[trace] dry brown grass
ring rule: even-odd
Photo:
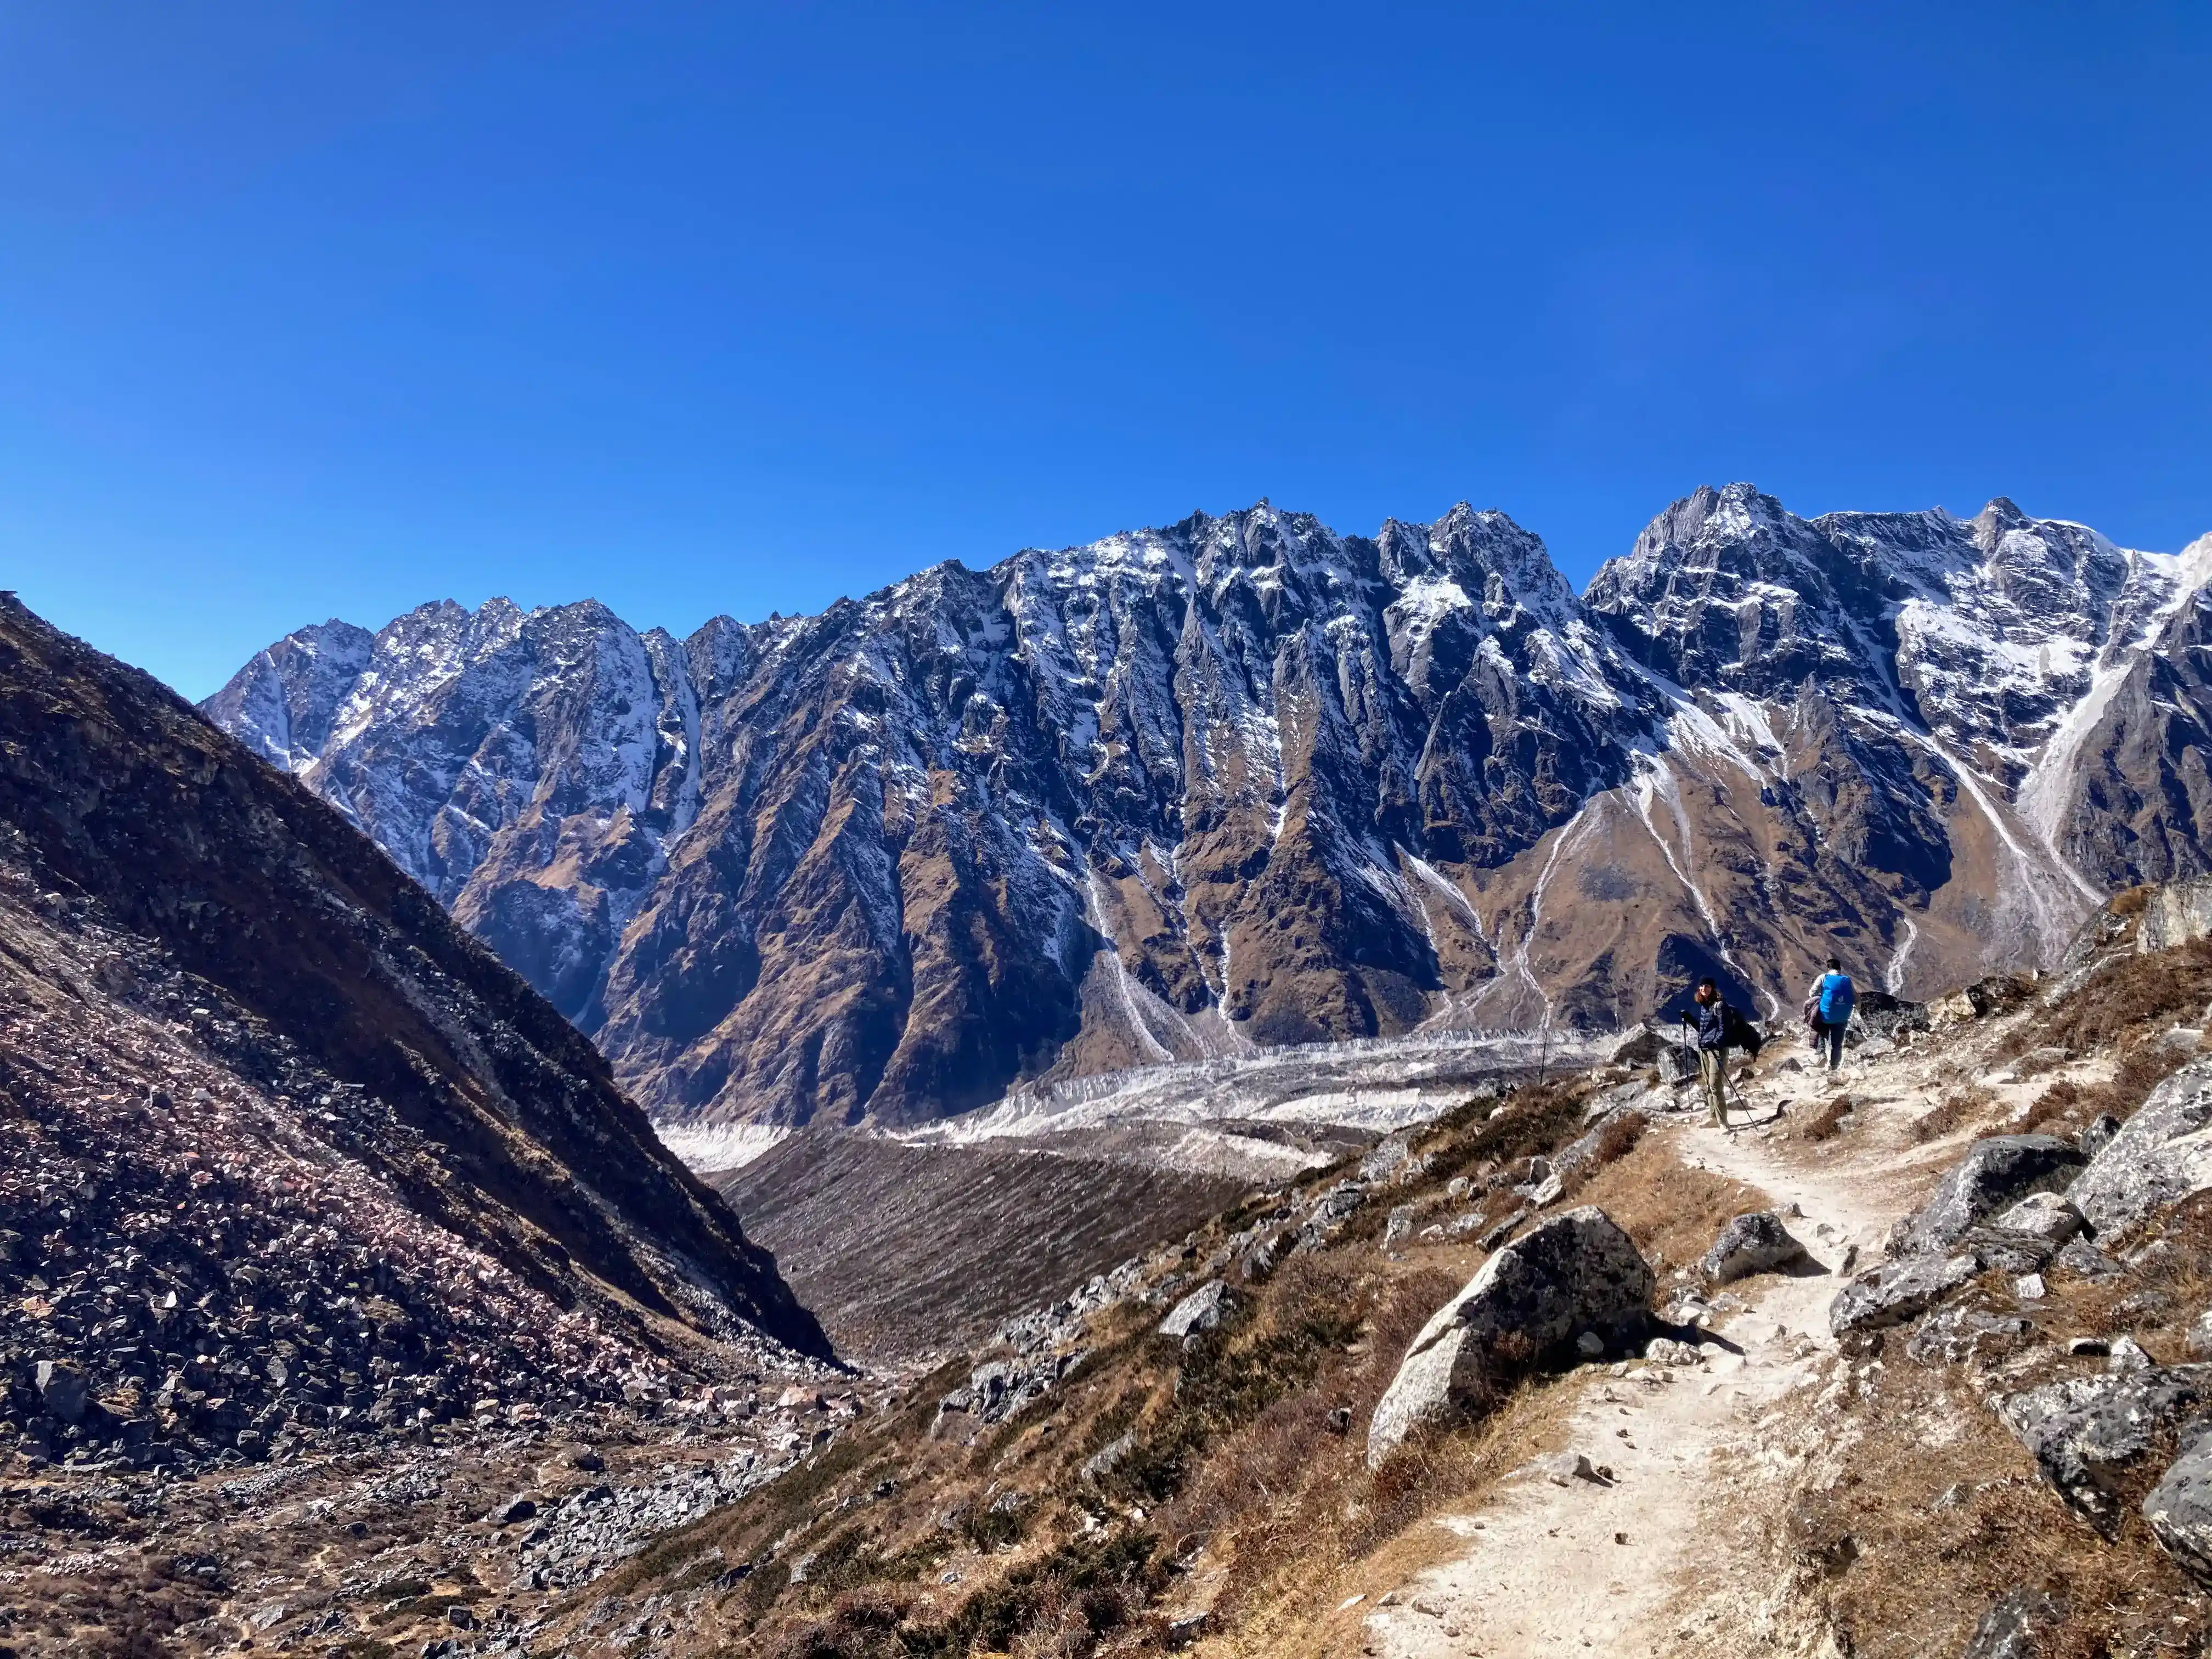
[[[2031,1104],[2021,1125],[2023,1133],[2044,1132],[2047,1127],[2054,1127],[2061,1132],[2080,1126],[2075,1122],[2075,1110],[2087,1097],[2082,1086],[2072,1079],[2061,1079],[2050,1085]]]
[[[1826,1101],[1809,1117],[1792,1128],[1793,1137],[1805,1142],[1816,1144],[1832,1139],[1841,1132],[1842,1121],[1850,1110],[1850,1099],[1847,1095],[1838,1095]]]
[[[2085,1054],[2118,1046],[2178,1021],[2197,1019],[2212,1000],[2212,939],[2148,955],[2124,955],[2113,958],[2050,1010],[2024,1018],[1997,1048],[2001,1057],[2014,1058],[2039,1046],[2055,1046]]]
[[[1664,1138],[1647,1138],[1628,1154],[1595,1175],[1579,1195],[1579,1202],[1598,1206],[1620,1226],[1654,1266],[1688,1264],[1700,1259],[1724,1224],[1736,1215],[1771,1206],[1772,1199],[1755,1188],[1711,1171],[1688,1169],[1680,1164]]]
[[[2122,1051],[2110,1077],[2102,1082],[2086,1085],[2067,1078],[2053,1082],[2031,1105],[2022,1127],[2037,1132],[2065,1134],[2075,1133],[2100,1115],[2108,1113],[2123,1121],[2133,1115],[2155,1088],[2191,1057],[2177,1048],[2154,1042],[2140,1042]]]
[[[1876,1375],[1874,1394],[1852,1409],[1859,1430],[1833,1485],[1801,1489],[1788,1516],[1785,1543],[1836,1631],[1838,1647],[1859,1659],[1904,1659],[1960,1651],[1988,1603],[2020,1584],[2045,1589],[2067,1601],[2069,1614],[2057,1645],[2037,1652],[2075,1659],[2154,1652],[2203,1631],[2201,1604],[2193,1585],[2163,1552],[2131,1507],[2118,1542],[2108,1547],[2039,1480],[2030,1457],[1951,1371],[1894,1364]]]
[[[2056,1279],[2037,1321],[2053,1337],[2130,1334],[2161,1364],[2175,1364],[2191,1358],[2184,1346],[2189,1325],[2212,1304],[2212,1193],[2198,1193],[2154,1220],[2128,1241],[2131,1271],[2123,1277],[2100,1280]]]
[[[1442,1119],[1420,1139],[1420,1150],[1431,1156],[1431,1183],[1438,1185],[1487,1161],[1503,1164],[1533,1155],[1548,1153],[1576,1138],[1590,1089],[1587,1080],[1580,1077],[1520,1088],[1501,1103],[1474,1102]]]
[[[1453,1551],[1456,1544],[1450,1534],[1419,1524],[1442,1508],[1474,1506],[1501,1479],[1533,1456],[1563,1444],[1577,1391],[1552,1377],[1528,1378],[1479,1423],[1414,1438],[1372,1475],[1364,1468],[1363,1443],[1356,1431],[1334,1455],[1295,1468],[1278,1448],[1277,1481],[1215,1495],[1243,1501],[1226,1511],[1232,1526],[1216,1542],[1231,1552],[1234,1564],[1218,1610],[1231,1633],[1207,1645],[1207,1653],[1254,1659],[1332,1659],[1358,1646],[1357,1613],[1348,1620],[1337,1610],[1346,1595],[1389,1588]]]
[[[1976,1120],[1996,1100],[1995,1091],[1983,1085],[1971,1085],[1953,1091],[1942,1097],[1935,1107],[1914,1119],[1907,1129],[1908,1139],[1915,1144],[1926,1144],[1951,1133]]]

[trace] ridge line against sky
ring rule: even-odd
[[[1658,510],[1702,483],[1749,478],[1793,511],[1977,509],[1992,495],[2165,552],[2212,528],[2212,314],[2200,291],[2212,258],[2212,8],[1710,6],[1678,16],[1628,6],[1133,6],[1097,15],[1001,6],[487,5],[84,3],[0,12],[0,580],[56,622],[199,696],[284,632],[335,614],[371,627],[434,596],[538,605],[595,597],[640,627],[816,611],[951,556],[974,566],[1267,496],[1357,534],[1470,499],[1536,532],[1577,590]]]
[[[957,555],[948,555],[945,560],[933,561],[932,564],[919,567],[868,588],[833,594],[821,603],[803,611],[779,611],[773,608],[757,616],[734,617],[741,623],[757,623],[775,615],[788,617],[817,617],[842,602],[865,599],[921,575],[939,564],[948,562],[958,562],[971,572],[984,573],[1025,552],[1055,552],[1091,545],[1118,534],[1164,530],[1195,514],[1218,520],[1231,516],[1233,513],[1249,510],[1249,506],[1272,505],[1288,516],[1315,517],[1328,532],[1344,537],[1360,536],[1372,539],[1381,526],[1379,522],[1376,530],[1346,531],[1341,526],[1329,524],[1297,507],[1263,501],[1243,507],[1214,511],[1204,508],[1194,509],[1192,514],[1179,515],[1175,519],[1140,526],[1124,526],[1121,530],[1106,532],[1105,536],[1091,538],[1088,541],[1048,547],[1031,543],[987,561],[964,559]],[[617,618],[641,636],[659,629],[680,641],[688,638],[699,626],[719,617],[731,617],[729,611],[710,611],[681,629],[652,618],[641,619],[623,614],[618,607],[608,604],[596,593],[580,593],[566,598],[552,597],[528,602],[518,600],[510,592],[488,592],[470,599],[447,593],[429,595],[389,615],[371,619],[361,617],[333,617],[304,620],[284,630],[287,635],[327,622],[343,622],[376,634],[390,623],[416,611],[447,602],[457,603],[471,614],[490,603],[503,602],[515,605],[526,614],[548,610],[557,610],[578,605],[598,604],[605,605]],[[1598,571],[1595,568],[1579,579],[1564,572],[1577,598],[1584,598]],[[1873,511],[1879,512],[1954,511],[1940,505],[1929,509],[1861,508],[1823,509],[1826,511]],[[282,635],[276,635],[245,653],[233,667],[233,672],[242,665],[257,652],[276,643]],[[1426,520],[1413,520],[1402,514],[1394,515],[1401,523],[1418,526],[1432,526],[1445,515],[1442,513]],[[2064,514],[2031,514],[2027,516],[2045,522],[2084,522],[2068,520]],[[1797,513],[1786,501],[1780,505],[1802,520],[1811,520],[1822,516],[1822,513]],[[1982,509],[1978,507],[1954,513],[1954,516],[1963,520],[1972,517]],[[2182,548],[2166,549],[2136,549],[2131,550],[2172,554],[2182,551]],[[218,686],[196,695],[196,699],[211,694]],[[1626,555],[1631,550],[1625,544],[1619,552]],[[2099,531],[2095,525],[2086,526],[2092,531]],[[1993,501],[2002,491],[1990,498]],[[1685,491],[1684,497],[1695,492]],[[1657,508],[1650,517],[1657,517]],[[1525,531],[1530,526],[1518,526]],[[2204,533],[2212,537],[2212,530]],[[1772,492],[1762,492],[1771,496]]]

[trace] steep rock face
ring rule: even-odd
[[[1632,655],[1694,694],[1727,726],[1739,720],[1781,735],[1779,757],[1748,752],[1733,769],[1759,784],[1762,806],[1849,903],[1830,920],[1895,986],[1978,964],[2018,966],[2050,958],[2108,888],[2203,867],[2212,828],[2191,741],[2202,714],[2202,661],[2191,655],[2212,539],[2177,557],[2122,550],[2082,526],[2030,519],[2001,498],[1970,520],[1943,514],[1834,514],[1802,520],[1747,484],[1699,491],[1656,519],[1627,557],[1607,564],[1584,596]]]
[[[0,859],[20,917],[15,958],[60,991],[10,1027],[9,1050],[25,1068],[11,1096],[40,1121],[73,1113],[143,1121],[136,1133],[63,1150],[103,1162],[82,1177],[87,1204],[95,1193],[162,1192],[157,1213],[201,1190],[176,1158],[221,1158],[225,1185],[205,1187],[209,1204],[229,1193],[258,1216],[331,1202],[331,1220],[375,1255],[380,1231],[480,1255],[512,1290],[510,1307],[574,1310],[631,1342],[664,1347],[690,1330],[738,1337],[752,1329],[807,1352],[827,1351],[820,1333],[723,1203],[669,1156],[588,1043],[320,799],[266,768],[157,684],[54,631],[8,596],[0,597]],[[207,1085],[185,1099],[160,1087],[166,1052],[181,1042]],[[292,1260],[272,1245],[269,1271],[281,1279]],[[342,1192],[372,1215],[343,1219]]]
[[[1437,524],[1350,538],[1266,507],[1057,553],[1026,552],[984,574],[949,564],[817,617],[748,627],[719,619],[684,643],[636,641],[595,605],[538,613],[429,606],[386,629],[335,714],[325,750],[303,762],[255,712],[309,699],[254,688],[308,657],[305,648],[265,653],[209,708],[343,807],[599,1041],[626,1080],[667,1116],[901,1121],[987,1102],[1022,1075],[1407,1028],[1496,966],[1469,887],[1435,866],[1500,867],[1625,775],[1648,696],[1528,534],[1499,515],[1458,509]],[[626,659],[648,666],[623,681],[604,665]],[[580,765],[581,756],[628,757],[630,768]]]
[[[1762,1013],[1792,1006],[1812,966],[1833,949],[1868,982],[1901,991],[2052,956],[2108,886],[2203,865],[2212,825],[2201,752],[2210,540],[2179,558],[2122,551],[2081,526],[2031,520],[2002,500],[1970,521],[1940,512],[1798,519],[1746,485],[1676,502],[1577,599],[1532,536],[1500,514],[1468,510],[1354,538],[1270,507],[1013,557],[983,573],[950,563],[816,617],[710,623],[685,641],[633,633],[601,607],[427,606],[377,635],[357,675],[360,639],[330,624],[273,647],[208,705],[212,715],[339,805],[593,1036],[639,1097],[674,1122],[911,1121],[994,1100],[1015,1080],[1413,1028],[1609,1027],[1633,1021],[1706,971]]]

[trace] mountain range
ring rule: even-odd
[[[1741,483],[1675,501],[1577,595],[1535,536],[1495,511],[1346,535],[1267,504],[970,569],[951,562],[816,616],[640,634],[602,605],[428,604],[374,632],[332,620],[277,641],[203,706],[208,717],[337,809],[589,1036],[675,1143],[710,1164],[807,1123],[911,1126],[989,1103],[1018,1083],[1287,1044],[1431,1030],[1603,1030],[1671,1006],[1688,978],[1710,970],[1760,1013],[1786,1011],[1831,951],[1866,981],[1904,995],[2051,958],[2108,891],[2211,870],[2212,536],[2176,556],[2124,550],[2081,525],[2031,518],[2002,498],[1976,514],[1838,513],[1805,520]]]

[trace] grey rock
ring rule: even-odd
[[[2054,1191],[2036,1192],[2002,1212],[1993,1224],[2001,1231],[2021,1234],[2043,1241],[2056,1249],[2080,1232],[2085,1224],[2081,1212],[2065,1198]]]
[[[1234,1302],[1226,1283],[1216,1280],[1186,1296],[1165,1317],[1158,1329],[1162,1335],[1180,1339],[1218,1328],[1233,1310]]]
[[[1966,1304],[1940,1309],[1925,1318],[1906,1344],[1906,1357],[1919,1364],[1978,1363],[2013,1352],[2024,1345],[2033,1331],[2029,1320]]]
[[[2051,1259],[2051,1264],[2078,1277],[2094,1279],[2112,1277],[2124,1271],[2118,1263],[2099,1250],[2085,1238],[2077,1237],[2061,1248]]]
[[[1547,1220],[1490,1257],[1462,1291],[1437,1310],[1410,1346],[1370,1422],[1367,1462],[1376,1467],[1417,1427],[1479,1405],[1498,1376],[1497,1353],[1508,1337],[1533,1355],[1554,1348],[1586,1329],[1622,1337],[1641,1330],[1649,1319],[1654,1275],[1626,1234],[1599,1209],[1585,1206]]]
[[[2034,1659],[2045,1650],[2045,1638],[2057,1631],[2063,1619],[2063,1609],[2045,1593],[2023,1585],[2007,1592],[1985,1611],[1962,1654],[1962,1659]]]
[[[1095,1484],[1109,1475],[1125,1462],[1136,1447],[1136,1438],[1133,1433],[1125,1433],[1109,1443],[1087,1459],[1082,1468],[1082,1478]]]
[[[1358,1180],[1370,1183],[1386,1180],[1408,1164],[1412,1158],[1410,1142],[1406,1135],[1401,1133],[1389,1136],[1377,1145],[1364,1157],[1358,1167]]]
[[[1655,1064],[1662,1051],[1671,1045],[1668,1038],[1646,1024],[1626,1032],[1604,1056],[1604,1063],[1639,1068]]]
[[[1529,1214],[1525,1207],[1505,1217],[1486,1231],[1478,1242],[1478,1248],[1495,1251],[1504,1246]]]
[[[2212,1435],[2197,1437],[2168,1468],[2144,1500],[2141,1510],[2163,1547],[2199,1583],[2212,1588]]]
[[[538,1504],[530,1497],[519,1495],[508,1499],[494,1509],[489,1517],[495,1524],[504,1525],[513,1524],[535,1517],[538,1510]]]
[[[1805,1247],[1789,1232],[1781,1218],[1771,1212],[1754,1212],[1736,1216],[1726,1224],[1700,1264],[1700,1273],[1707,1281],[1717,1285],[1786,1267],[1806,1259]]]
[[[2194,1359],[2212,1359],[2212,1310],[2208,1310],[2191,1324],[2185,1339],[2185,1349]]]
[[[1407,1205],[1395,1207],[1389,1216],[1380,1246],[1386,1255],[1395,1251],[1412,1236],[1413,1226],[1413,1206]]]
[[[1972,1254],[1982,1267],[2015,1275],[2042,1271],[2057,1255],[2051,1243],[2028,1234],[2008,1232],[1992,1224],[1974,1228],[1952,1246],[1952,1254]]]
[[[1237,1259],[1237,1275],[1249,1285],[1266,1281],[1293,1247],[1294,1240],[1289,1232],[1279,1231],[1263,1237],[1240,1253]]]
[[[2087,1160],[2074,1144],[2054,1136],[2032,1134],[1990,1137],[1974,1141],[1922,1207],[1900,1224],[1893,1240],[1892,1254],[1899,1257],[1950,1248],[1986,1217],[2013,1201],[2035,1192],[2065,1188],[2075,1179]]]
[[[1334,1236],[1366,1200],[1366,1188],[1356,1181],[1340,1182],[1321,1194],[1299,1232],[1296,1249],[1311,1250]]]
[[[1672,1086],[1689,1082],[1696,1079],[1699,1072],[1696,1048],[1685,1045],[1669,1042],[1662,1045],[1655,1062],[1662,1085]]]
[[[1575,1480],[1596,1480],[1595,1470],[1585,1455],[1570,1450],[1540,1456],[1534,1466],[1553,1485],[1568,1487]]]
[[[2183,1067],[2158,1086],[2139,1110],[2097,1152],[2068,1194],[2095,1234],[2102,1238],[2211,1185],[2212,1182],[2212,1060],[2201,1060]]]
[[[2154,890],[2138,921],[2136,939],[2136,951],[2144,953],[2170,949],[2212,935],[2212,877],[2167,882]]]
[[[2108,1112],[2100,1114],[2076,1135],[2076,1143],[2086,1155],[2093,1159],[2112,1139],[2118,1132],[2121,1127],[2120,1120]]]
[[[2154,1363],[2148,1354],[2130,1336],[2124,1335],[2112,1341],[2107,1362],[2107,1370],[2116,1375],[2142,1371],[2152,1368]]]
[[[2001,1404],[1999,1415],[2037,1461],[2039,1471],[2071,1509],[2109,1540],[2117,1534],[2124,1508],[2123,1484],[2171,1434],[2192,1435],[2212,1414],[2212,1365],[2190,1364],[2061,1380],[2013,1395]]]
[[[1982,1267],[1972,1253],[1948,1256],[1932,1252],[1885,1264],[1858,1276],[1836,1297],[1830,1309],[1830,1330],[1836,1336],[1893,1327],[1917,1318],[1953,1291],[1972,1279]]]
[[[84,1372],[72,1362],[48,1359],[37,1362],[34,1376],[35,1385],[46,1410],[69,1425],[82,1421],[89,1401],[89,1385]]]

